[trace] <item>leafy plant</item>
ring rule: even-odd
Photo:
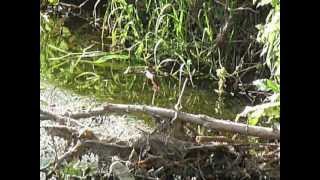
[[[215,2],[208,0],[183,0],[179,1],[167,0],[154,1],[150,0],[135,1],[109,0],[103,6],[104,14],[97,14],[95,9],[94,14],[84,18],[95,23],[96,28],[101,28],[95,33],[84,33],[76,28],[68,29],[64,24],[63,19],[51,14],[42,13],[43,17],[49,17],[41,19],[41,74],[49,79],[55,79],[61,84],[73,86],[84,91],[100,89],[111,93],[129,83],[131,88],[136,85],[129,80],[134,78],[121,76],[115,79],[116,74],[124,72],[128,67],[143,66],[152,66],[158,75],[165,75],[175,80],[181,85],[181,79],[188,77],[193,88],[202,80],[207,80],[210,85],[218,81],[217,93],[221,96],[218,102],[217,109],[221,109],[223,102],[222,95],[227,89],[229,78],[240,73],[245,73],[249,68],[245,64],[252,64],[256,65],[258,56],[256,52],[258,47],[250,37],[256,36],[258,32],[254,25],[261,23],[266,18],[266,13],[255,14],[251,3],[232,0],[227,2],[227,4]],[[98,38],[88,39],[87,34],[90,34]],[[221,43],[227,45],[224,47],[217,44]],[[234,72],[229,74],[226,72]]]
[[[258,90],[263,91],[271,91],[275,93],[280,93],[280,85],[277,83],[269,79],[258,79],[253,82],[253,86],[254,85],[256,86]]]
[[[266,23],[264,25],[260,24],[256,26],[259,31],[258,35],[257,36],[257,41],[264,44],[264,46],[260,55],[265,57],[266,61],[265,61],[271,72],[271,78],[276,80],[278,84],[280,81],[280,0],[263,0],[258,3],[257,7],[261,6],[265,6],[271,4],[273,8],[270,11],[266,19]]]
[[[237,121],[238,121],[240,117],[247,117],[248,124],[251,125],[257,125],[263,118],[267,118],[266,123],[269,125],[273,125],[273,123],[277,122],[277,124],[280,120],[280,85],[269,79],[260,79],[253,82],[253,83],[257,88],[260,91],[269,91],[273,93],[273,94],[265,99],[266,102],[259,105],[253,106],[246,106],[246,107],[241,113],[237,115],[236,120]]]
[[[240,117],[247,117],[248,124],[255,125],[259,123],[263,118],[268,117],[267,122],[270,126],[275,122],[280,122],[280,57],[280,0],[262,0],[258,2],[257,7],[264,6],[271,4],[272,8],[269,13],[266,19],[266,24],[262,25],[261,24],[257,25],[259,32],[257,36],[257,41],[264,44],[260,57],[265,57],[265,62],[271,73],[270,79],[259,79],[254,81],[252,85],[255,85],[259,91],[272,92],[272,95],[271,95],[265,99],[265,103],[255,106],[247,106],[242,113],[238,114],[235,121],[238,121]],[[252,2],[257,3],[257,1],[255,0]]]

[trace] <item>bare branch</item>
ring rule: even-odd
[[[82,118],[86,118],[101,114],[104,114],[108,112],[124,112],[128,113],[131,112],[141,112],[146,113],[151,115],[156,114],[163,117],[173,118],[176,112],[177,113],[177,117],[183,121],[196,124],[201,125],[207,128],[223,131],[242,134],[245,135],[254,136],[269,139],[280,139],[280,131],[275,131],[271,128],[262,127],[258,126],[254,126],[241,123],[234,122],[229,120],[224,120],[218,119],[201,114],[197,115],[179,111],[178,113],[175,110],[152,106],[139,105],[119,104],[113,104],[109,103],[104,106],[96,108],[89,112],[83,113],[72,114],[69,116],[75,119]]]

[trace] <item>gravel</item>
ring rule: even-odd
[[[63,114],[67,112],[74,112],[85,111],[98,106],[102,104],[93,98],[81,96],[67,90],[59,88],[47,82],[41,81],[40,100],[40,107],[45,110],[49,110],[58,114]],[[79,122],[89,127],[103,136],[107,136],[111,135],[125,141],[141,135],[141,131],[137,130],[137,128],[150,132],[152,129],[148,127],[140,120],[133,116],[110,114],[105,114],[107,115],[89,118],[79,119]],[[43,167],[54,160],[56,156],[61,156],[65,151],[66,145],[66,141],[61,138],[49,136],[42,126],[47,125],[57,125],[57,123],[49,120],[42,120],[40,123],[40,167]],[[88,164],[97,165],[97,158],[94,154],[90,154],[83,156],[81,161],[77,163],[77,166]],[[42,172],[40,174],[42,180],[44,177]]]

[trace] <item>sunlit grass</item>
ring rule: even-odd
[[[255,25],[264,20],[265,14],[255,14],[250,11],[235,11],[240,6],[254,7],[251,1],[238,2],[234,0],[230,1],[226,8],[223,3],[206,0],[183,0],[179,1],[167,0],[156,1],[152,0],[133,1],[111,0],[105,4],[105,12],[92,18],[96,19],[100,16],[101,29],[95,35],[94,39],[87,37],[87,33],[80,31],[72,32],[62,25],[61,20],[53,15],[48,18],[42,13],[41,18],[41,74],[50,79],[57,79],[61,84],[72,85],[81,90],[86,91],[94,89],[111,93],[119,92],[119,87],[129,90],[133,89],[137,81],[134,77],[140,75],[128,76],[123,75],[128,66],[132,67],[151,66],[160,78],[165,76],[171,78],[176,84],[177,91],[181,89],[182,79],[187,77],[191,80],[188,86],[196,87],[196,81],[205,80],[213,84],[219,80],[224,83],[219,87],[225,87],[227,81],[236,79],[246,72],[250,64],[259,64],[259,46],[252,37],[256,36],[257,32]],[[224,38],[221,43],[226,45],[222,48],[216,41],[220,34]],[[225,68],[225,76],[217,77],[217,70]],[[226,88],[219,88],[221,92]]]

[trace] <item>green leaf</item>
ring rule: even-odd
[[[111,54],[104,56],[93,62],[95,64],[100,64],[104,63],[109,60],[114,59],[118,59],[118,60],[122,59],[126,60],[130,58],[129,57],[128,55],[116,54]]]
[[[138,47],[136,51],[135,50],[135,54],[139,57],[141,57],[142,54],[144,50],[144,44],[141,42]]]
[[[280,92],[280,85],[271,80],[267,79],[258,79],[253,82],[253,86],[254,85],[256,86],[258,90],[263,91],[269,91],[276,92],[276,93]]]
[[[250,117],[248,120],[248,124],[250,125],[254,125],[253,126],[257,124],[259,122],[259,118],[254,117]]]
[[[264,115],[264,111],[263,109],[259,109],[255,111],[249,115],[248,120],[248,124],[251,125],[256,125],[259,121],[259,119]]]
[[[266,84],[267,88],[273,91],[274,92],[280,92],[280,88],[279,84],[276,83],[268,79],[267,81],[266,79]]]
[[[279,5],[280,1],[278,0],[272,0],[271,3],[274,8],[277,8]]]
[[[59,1],[60,0],[48,0],[48,1],[50,5],[55,5],[53,6],[58,5]]]
[[[67,50],[68,49],[68,45],[65,41],[61,41],[59,45],[60,48],[64,50]]]
[[[264,115],[272,118],[280,118],[280,106],[273,106],[275,107],[271,107],[264,109]]]
[[[116,45],[117,41],[116,38],[117,40],[117,35],[116,31],[112,31],[112,47]]]
[[[92,72],[84,72],[76,76],[76,79],[80,77],[85,76],[92,77],[93,76],[97,78],[98,78],[100,77],[96,74]]]
[[[67,27],[62,27],[63,35],[63,37],[70,37],[72,35],[70,31]]]

